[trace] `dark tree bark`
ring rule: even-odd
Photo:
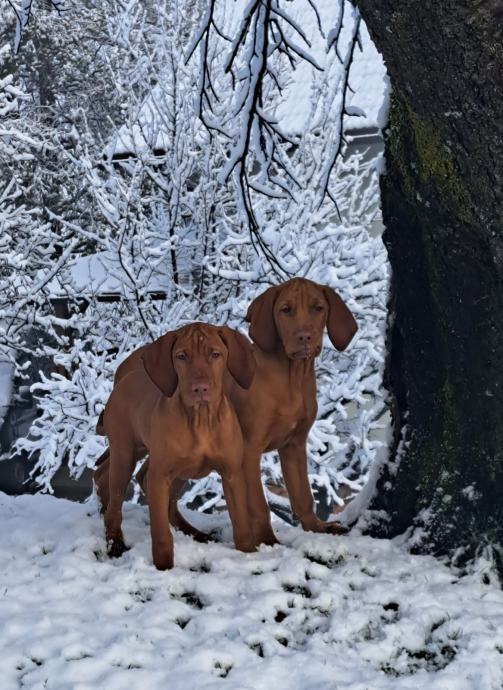
[[[379,528],[392,536],[414,525],[422,527],[419,547],[437,554],[456,553],[470,558],[485,544],[501,546],[503,534],[503,31],[503,10],[499,0],[443,0],[437,3],[414,0],[356,0],[374,41],[385,60],[393,88],[389,130],[386,139],[386,173],[382,180],[382,204],[386,231],[384,237],[393,271],[392,304],[388,338],[388,385],[392,395],[395,438],[390,464],[383,470],[373,508],[387,511],[391,519]],[[500,549],[492,549],[503,573]]]

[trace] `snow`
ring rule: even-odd
[[[339,12],[339,3],[332,0],[317,0],[316,5],[323,33],[320,32],[316,15],[309,0],[294,0],[288,3],[288,17],[300,33],[285,25],[285,35],[290,36],[299,51],[304,53],[306,59],[298,61],[287,83],[283,85],[283,92],[276,111],[279,126],[290,136],[305,132],[320,96],[319,90],[328,88],[317,83],[324,75],[312,65],[311,61],[329,75],[339,63],[334,48],[327,52],[327,43],[331,29],[336,23]],[[345,129],[350,130],[383,128],[387,120],[389,89],[389,82],[383,60],[371,40],[365,25],[361,24],[361,48],[356,49],[351,70],[351,103],[346,110],[355,114],[345,117]],[[130,122],[121,126],[104,150],[105,157],[150,151],[166,151],[170,145],[169,126],[164,113],[166,96],[162,88],[156,85],[135,112]],[[225,5],[226,33],[232,35],[232,29],[249,4],[244,0],[240,0],[233,5]],[[353,24],[351,4],[346,2],[342,45],[347,39]],[[192,54],[192,47],[188,48],[187,55]],[[199,30],[192,43],[201,35]],[[207,16],[201,25],[208,21]]]
[[[11,361],[4,359],[0,359],[0,427],[2,426],[11,401],[13,383],[14,371],[14,366]]]
[[[170,136],[167,130],[169,126],[165,121],[164,115],[166,95],[161,87],[155,85],[150,94],[140,106],[133,121],[128,125],[123,125],[108,144],[104,152],[105,157],[110,158],[115,155],[126,154],[133,154],[148,151],[166,152],[170,145]]]
[[[370,38],[366,25],[362,23],[360,28],[362,44],[362,50],[356,50],[353,64],[351,70],[350,84],[354,92],[351,102],[351,107],[360,109],[364,113],[364,117],[349,116],[345,121],[346,129],[353,130],[363,128],[375,128],[382,129],[387,125],[388,115],[390,85],[383,59]]]
[[[131,550],[117,561],[106,558],[102,526],[94,501],[77,504],[42,495],[13,498],[0,493],[1,549],[0,627],[2,631],[1,690],[23,687],[69,690],[139,688],[181,690],[231,689],[236,690],[378,690],[382,689],[499,690],[503,684],[503,594],[490,579],[483,563],[472,574],[460,576],[430,556],[413,556],[396,540],[373,540],[354,531],[347,537],[303,533],[299,528],[275,525],[282,545],[249,554],[237,553],[230,542],[198,544],[186,536],[175,533],[175,569],[164,573],[154,570],[151,559],[147,508],[128,503],[124,509],[124,528]],[[229,525],[220,517],[224,540],[229,538]]]
[[[88,256],[78,257],[68,261],[64,269],[48,283],[48,292],[53,297],[68,297],[68,286],[72,285],[74,295],[122,295],[126,297],[132,297],[135,293],[130,286],[131,280],[130,276],[124,268],[119,255],[110,251],[103,251]],[[139,279],[143,282],[146,291],[154,293],[167,291],[172,283],[171,277],[160,267],[153,267],[145,263],[140,271]]]
[[[389,98],[389,82],[383,60],[370,38],[367,28],[362,21],[360,32],[361,36],[361,48],[355,50],[349,83],[351,89],[347,111],[360,114],[344,117],[344,128],[350,130],[382,128],[386,124]],[[327,85],[321,86],[318,82],[324,78],[324,74],[317,72],[306,60],[298,63],[292,73],[290,82],[285,88],[276,112],[280,124],[289,134],[297,134],[305,131],[316,103],[320,98],[319,90],[328,89]],[[320,33],[316,17],[308,0],[294,0],[289,6],[289,13],[302,28],[311,44],[307,51],[331,78],[334,84],[338,82],[339,61],[333,47],[327,54],[327,43],[331,30],[336,24],[339,13],[339,3],[332,0],[317,0],[316,7],[319,13],[324,35]],[[353,24],[351,3],[346,2],[343,29],[340,42],[343,46],[347,43]]]

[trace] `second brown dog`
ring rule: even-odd
[[[147,493],[150,516],[153,560],[157,568],[165,569],[173,567],[173,542],[169,524],[169,499],[173,485],[181,480],[204,477],[214,469],[221,475],[225,497],[232,522],[236,547],[243,551],[254,551],[254,540],[249,523],[246,489],[242,467],[243,445],[241,430],[233,407],[224,392],[229,373],[242,388],[250,387],[255,369],[255,361],[250,344],[245,337],[232,329],[201,324],[193,324],[168,333],[141,350],[144,368],[131,371],[117,382],[105,407],[100,430],[109,440],[108,472],[95,471],[95,479],[104,517],[109,555],[119,555],[126,549],[121,527],[124,496],[136,462],[148,453]]]

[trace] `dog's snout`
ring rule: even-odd
[[[312,335],[310,331],[306,330],[301,330],[296,333],[297,340],[299,343],[307,345],[311,343],[312,337]]]
[[[209,383],[206,381],[199,381],[192,384],[192,392],[197,395],[200,396],[204,396],[208,394],[209,390]]]

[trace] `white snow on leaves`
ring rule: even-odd
[[[201,545],[178,533],[175,537],[175,569],[163,574],[152,567],[147,509],[126,504],[124,526],[131,550],[118,561],[106,558],[102,524],[93,502],[81,505],[40,495],[13,498],[0,494],[1,548],[0,580],[1,690],[22,688],[128,690],[135,688],[266,690],[360,690],[369,689],[496,690],[503,686],[503,593],[491,584],[482,584],[480,573],[461,578],[430,556],[410,556],[393,541],[380,541],[354,534],[341,538],[303,533],[297,528],[277,527],[282,544],[250,555],[236,552],[231,543]]]

